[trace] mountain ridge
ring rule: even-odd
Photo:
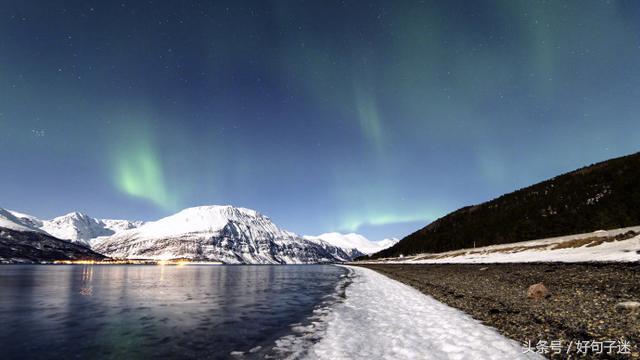
[[[137,221],[110,219],[100,219],[91,217],[84,213],[76,211],[47,220],[42,220],[34,216],[12,210],[3,210],[18,219],[18,224],[31,228],[40,230],[50,235],[59,239],[66,240],[87,246],[89,241],[94,238],[99,236],[112,235],[120,231],[140,226],[145,223],[142,221]]]
[[[472,247],[516,242],[607,229],[621,228],[640,224],[640,188],[637,184],[637,180],[640,176],[640,153],[635,153],[586,166],[512,192],[483,203],[463,207],[442,217],[409,235],[393,246],[372,255],[371,258],[393,257],[423,253],[435,253]]]
[[[339,247],[346,251],[351,251],[355,249],[360,254],[353,253],[354,257],[371,254],[385,249],[393,245],[399,241],[398,239],[386,239],[378,241],[371,241],[361,234],[353,233],[349,233],[345,234],[337,232],[329,232],[314,236],[305,235],[304,238],[310,240],[320,240],[328,243],[334,246]]]
[[[342,262],[363,254],[354,249],[344,249],[321,240],[312,241],[275,225],[270,218],[254,210],[230,205],[208,205],[188,208],[155,221],[139,222],[124,220],[97,219],[80,212],[72,212],[47,221],[16,211],[0,209],[0,230],[7,229],[21,233],[21,239],[31,236],[37,241],[59,240],[79,245],[108,257],[160,260],[178,258],[186,258],[196,260],[221,261],[227,263],[255,263],[268,264]]]
[[[307,263],[345,261],[350,260],[351,256],[340,249],[329,244],[317,244],[293,233],[279,228],[267,217],[254,210],[226,205],[218,205],[187,208],[177,213],[145,224],[137,228],[124,231],[109,237],[98,237],[91,241],[92,248],[99,252],[113,257],[136,258],[163,260],[171,257],[187,258],[197,260],[213,260],[228,263]]]

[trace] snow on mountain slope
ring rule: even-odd
[[[28,221],[24,221],[20,215],[26,216],[26,215],[14,212],[0,208],[0,227],[6,228],[18,231],[43,232]]]
[[[103,223],[104,228],[113,231],[114,234],[122,231],[137,228],[145,224],[145,222],[143,221],[118,220],[113,219],[98,219],[99,222]]]
[[[327,243],[308,241],[297,235],[279,228],[267,217],[253,210],[228,206],[202,206],[185,209],[175,214],[153,222],[146,223],[138,228],[123,231],[108,237],[100,237],[91,241],[91,245],[94,250],[112,257],[123,258],[165,259],[180,258],[219,261],[227,263],[252,263],[265,264],[288,263],[308,263],[342,261],[352,258],[341,249]]]
[[[103,223],[82,213],[77,212],[74,212],[43,222],[42,230],[57,238],[68,240],[75,242],[85,243],[91,239],[100,236],[111,235],[114,233],[112,230],[106,229]]]
[[[25,227],[30,231],[37,231],[44,232],[57,238],[87,245],[90,240],[97,237],[112,235],[118,232],[138,227],[145,223],[140,221],[101,219],[96,219],[79,212],[74,212],[49,220],[42,220],[34,216],[11,210],[4,210],[6,217],[11,215],[14,228],[17,225]],[[23,229],[18,231],[28,231]]]
[[[361,254],[359,255],[370,254],[383,250],[393,245],[399,241],[396,239],[387,239],[380,241],[372,241],[361,235],[355,233],[343,234],[335,232],[330,233],[326,233],[316,236],[305,236],[304,238],[311,241],[320,240],[347,251],[353,249],[357,249]]]
[[[99,260],[105,257],[92,251],[86,247],[74,244],[68,241],[61,240],[50,235],[38,227],[42,225],[42,221],[32,216],[0,208],[0,263],[36,263],[44,261],[63,260]]]
[[[34,216],[26,214],[11,210],[5,210],[7,211],[20,220],[21,223],[27,225],[32,228],[41,228],[43,224],[42,220]]]
[[[400,240],[396,238],[392,238],[390,239],[386,239],[376,242],[378,244],[379,248],[379,250],[376,250],[376,252],[390,247],[394,245],[400,241]]]
[[[235,222],[250,223],[262,230],[268,232],[275,232],[279,230],[270,220],[269,218],[260,214],[253,210],[242,208],[237,208],[230,206],[200,206],[186,209],[157,221],[149,222],[143,226],[140,230],[145,236],[152,237],[157,235],[168,237],[175,236],[187,233],[199,232],[204,233],[213,233],[223,228],[230,220]]]

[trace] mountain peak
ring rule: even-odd
[[[106,229],[104,223],[85,214],[80,212],[75,211],[44,222],[41,228],[48,233],[58,238],[85,243],[89,240],[97,236],[109,235],[113,234],[113,231]]]
[[[332,245],[346,250],[349,249],[355,249],[364,254],[371,254],[382,250],[395,244],[397,240],[386,239],[381,241],[372,241],[360,234],[354,233],[343,234],[336,232],[330,232],[328,233],[324,233],[317,236],[305,236],[305,239],[312,241],[323,241]]]
[[[246,208],[241,207],[237,207],[230,205],[205,205],[187,208],[186,208],[173,215],[179,214],[188,215],[198,215],[196,214],[208,215],[235,216],[241,214],[245,216],[256,217],[266,217],[254,210]]]
[[[72,219],[86,221],[95,220],[86,214],[81,212],[75,211],[74,211],[61,216],[56,217],[48,221],[56,222],[54,221],[67,221],[68,219]]]
[[[189,233],[211,233],[218,232],[231,222],[236,223],[252,223],[256,226],[265,228],[269,231],[274,231],[279,230],[270,220],[270,219],[254,210],[240,207],[236,207],[229,205],[206,205],[204,206],[190,207],[156,221],[149,222],[140,227],[141,232],[150,235],[179,235]]]
[[[352,246],[344,249],[319,239],[306,239],[276,226],[269,218],[252,209],[223,205],[207,205],[187,208],[167,217],[151,222],[103,219],[96,219],[80,212],[74,212],[49,220],[42,221],[29,215],[7,211],[0,209],[0,227],[27,233],[39,232],[36,234],[23,234],[24,238],[45,239],[38,234],[51,235],[60,240],[68,240],[88,246],[99,253],[112,257],[160,259],[185,258],[221,261],[228,263],[254,263],[267,264],[300,263],[316,263],[346,261],[363,254]],[[346,238],[367,242],[365,238],[357,234],[348,234]],[[340,233],[332,233],[330,237],[342,237]]]
[[[149,222],[137,228],[124,231],[112,236],[97,238],[91,241],[92,248],[101,253],[120,258],[141,258],[160,259],[185,258],[215,260],[227,263],[311,263],[349,260],[354,256],[325,242],[306,240],[295,234],[279,228],[267,217],[254,210],[226,205],[208,205],[188,208],[156,221]]]

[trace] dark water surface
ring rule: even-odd
[[[0,265],[0,359],[101,358],[144,359],[152,358],[229,358],[232,351],[246,352],[248,356],[263,356],[278,338],[289,333],[291,324],[303,322],[328,295],[334,294],[345,269],[329,265],[289,266],[221,266],[49,265]],[[247,353],[254,348],[255,354]]]

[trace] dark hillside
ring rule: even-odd
[[[615,228],[640,225],[640,152],[629,156],[612,159],[573,171],[481,204],[462,208],[439,219],[403,239],[397,245],[371,256],[375,258],[433,252],[441,252],[469,247],[499,244]]]
[[[45,261],[66,260],[101,260],[106,258],[106,257],[93,251],[86,247],[75,244],[68,241],[62,240],[43,233],[26,231],[24,232],[0,227],[0,263],[10,263],[14,262],[23,263],[37,263]]]

